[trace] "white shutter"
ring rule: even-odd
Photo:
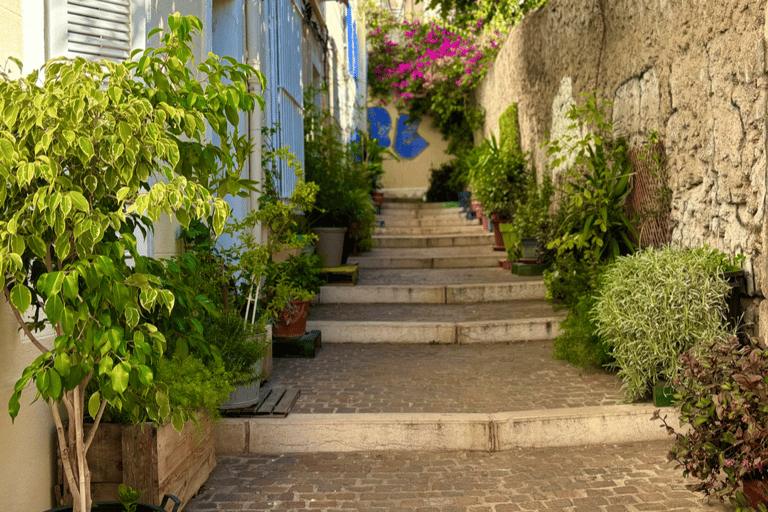
[[[80,56],[90,60],[96,60],[102,58],[119,61],[129,58],[131,49],[131,31],[130,0],[66,0],[67,55],[71,57]]]

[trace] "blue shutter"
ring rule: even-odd
[[[303,110],[303,91],[301,74],[302,68],[302,17],[293,0],[277,0],[270,3],[269,52],[269,62],[271,83],[267,84],[269,99],[269,112],[267,120],[270,125],[276,122],[280,124],[280,129],[273,141],[274,148],[287,146],[303,166],[304,160]],[[281,197],[286,198],[290,196],[295,188],[295,175],[286,162],[282,161],[279,164],[281,178],[275,185]]]

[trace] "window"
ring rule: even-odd
[[[132,20],[132,16],[143,16],[142,2],[134,0],[49,0],[48,59],[59,56],[76,57],[83,57],[90,60],[107,59],[115,61],[121,61],[129,58],[132,49],[144,47],[144,36],[143,24]]]

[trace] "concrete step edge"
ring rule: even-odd
[[[275,454],[373,451],[474,451],[497,452],[522,448],[561,447],[669,440],[665,429],[659,428],[659,422],[649,421],[656,408],[653,404],[618,404],[620,405],[513,412],[488,413],[387,413],[365,414],[292,414],[283,419],[245,418],[227,418],[215,425],[215,441],[217,454],[253,453],[258,454]],[[676,415],[673,408],[664,408],[673,419]],[[672,426],[679,427],[678,421],[673,420]]]
[[[413,344],[474,344],[552,340],[560,334],[559,322],[565,317],[556,315],[549,315],[541,317],[528,319],[510,319],[463,322],[423,322],[395,320],[391,321],[361,321],[318,320],[308,319],[306,330],[321,330],[323,342],[336,343],[390,343]]]
[[[503,253],[499,250],[498,254],[484,254],[476,256],[446,257],[381,257],[367,256],[354,259],[350,258],[350,262],[354,263],[358,263],[360,268],[403,268],[403,269],[456,268],[497,267],[499,259],[503,257]],[[487,250],[487,245],[482,247]],[[477,246],[466,246],[468,248]]]
[[[507,283],[493,283],[439,286],[417,285],[359,285],[351,287],[331,286],[323,286],[317,299],[317,303],[364,304],[376,303],[387,304],[462,304],[522,300],[540,300],[546,297],[546,288],[543,282],[538,280]]]

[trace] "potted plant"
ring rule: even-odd
[[[509,261],[513,261],[519,258],[525,263],[536,263],[538,259],[537,249],[538,243],[537,237],[541,231],[546,229],[550,222],[549,210],[554,189],[551,178],[548,174],[544,174],[541,185],[536,182],[535,170],[532,170],[526,182],[525,194],[520,203],[515,210],[515,215],[510,223],[502,228],[502,234],[507,230],[509,243],[506,247]]]
[[[141,503],[137,503],[140,498],[141,493],[121,483],[119,489],[119,501],[103,502],[94,505],[91,510],[97,512],[151,512],[155,511],[166,512],[177,512],[182,503],[175,496],[166,494],[158,507]],[[50,512],[71,512],[72,506],[63,506],[47,511]],[[171,501],[173,507],[170,511],[165,507],[170,506],[167,501]]]
[[[509,220],[513,215],[514,206],[519,202],[526,168],[526,157],[522,152],[511,150],[505,139],[497,140],[493,133],[490,139],[486,139],[478,151],[478,157],[472,161],[469,173],[469,180],[473,196],[477,196],[477,201],[481,203],[484,214],[489,220],[483,223],[491,222],[491,228],[495,234],[495,249],[504,250],[503,241],[498,227],[501,222]]]
[[[675,383],[679,400],[681,429],[676,430],[656,411],[653,418],[661,419],[668,432],[676,438],[668,457],[682,467],[684,475],[696,478],[700,482],[691,486],[692,490],[715,496],[722,500],[726,498],[742,512],[759,510],[765,512],[768,505],[768,417],[768,353],[762,339],[748,339],[745,343],[734,336],[726,336],[688,350],[679,358],[683,373]]]
[[[148,228],[165,213],[174,214],[182,225],[201,215],[212,215],[214,229],[219,233],[230,211],[224,200],[212,193],[251,185],[241,178],[238,163],[247,158],[248,142],[226,121],[211,125],[223,143],[205,143],[206,119],[229,120],[224,111],[250,110],[262,99],[246,91],[248,77],[259,73],[249,67],[210,56],[203,65],[211,74],[228,80],[232,85],[196,80],[186,66],[192,58],[191,35],[203,27],[200,20],[175,14],[168,18],[168,31],[162,34],[160,48],[149,48],[126,63],[57,59],[45,64],[44,77],[38,72],[13,81],[3,72],[0,95],[6,114],[0,130],[0,165],[5,183],[0,196],[0,286],[22,331],[42,354],[24,370],[8,403],[12,419],[19,415],[21,394],[33,383],[38,397],[48,403],[55,423],[64,473],[74,498],[73,511],[86,512],[92,508],[90,473],[86,456],[108,405],[124,412],[132,423],[170,423],[180,431],[191,415],[170,401],[168,384],[154,379],[167,345],[167,337],[149,319],[154,311],[174,309],[175,296],[159,284],[160,279],[129,264],[138,258],[134,231]],[[47,329],[54,333],[52,343],[40,335]],[[193,91],[199,100],[190,105],[189,96]],[[67,410],[68,424],[63,421],[62,409]],[[94,420],[90,426],[84,421],[87,414]],[[204,152],[213,158],[198,158]]]
[[[304,101],[305,165],[304,169],[307,182],[315,183],[318,187],[315,209],[307,214],[307,221],[312,227],[312,233],[318,236],[317,251],[326,267],[339,266],[345,262],[356,241],[360,242],[370,238],[376,223],[374,208],[370,198],[372,177],[377,171],[371,171],[369,160],[356,159],[353,149],[344,142],[340,128],[331,118],[330,112],[319,108],[314,101],[315,96],[322,91],[309,87],[305,93]]]
[[[702,340],[722,337],[728,333],[723,312],[729,286],[721,274],[724,263],[724,254],[707,248],[694,249],[669,246],[661,249],[647,248],[632,255],[620,257],[601,274],[596,289],[596,301],[591,312],[599,336],[614,358],[628,401],[644,398],[656,382],[664,380],[672,382],[678,377],[680,369],[679,357],[682,352],[694,346]]]
[[[267,295],[265,311],[267,316],[273,320],[273,337],[291,337],[300,336],[305,333],[310,300],[319,293],[322,282],[320,262],[318,255],[302,254],[298,256],[291,256],[285,263],[272,263],[267,270],[267,279],[265,284]]]

